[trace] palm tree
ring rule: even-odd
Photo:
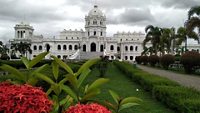
[[[30,49],[31,44],[26,42],[22,42],[18,43],[11,43],[11,48],[13,48],[16,52],[19,51],[21,55],[26,56],[25,54],[28,52],[31,53],[32,52],[31,47]]]
[[[177,39],[177,45],[181,45],[183,41],[184,43],[185,41],[185,52],[187,49],[187,37],[190,38],[197,40],[198,40],[198,35],[193,31],[189,31],[184,27],[179,27],[177,31],[176,37]]]
[[[195,31],[193,30],[196,28],[198,28],[198,32],[200,35],[200,17],[199,19],[200,13],[200,6],[194,6],[196,7],[192,7],[188,12],[188,21],[186,23],[186,27],[188,31],[189,32]],[[200,43],[200,41],[198,38],[198,43]]]
[[[158,50],[160,41],[161,33],[161,28],[152,26],[153,25],[149,25],[145,28],[145,32],[147,33],[145,38],[143,42],[143,48],[147,47],[146,46],[146,43],[150,41],[151,42],[154,53],[157,55]]]

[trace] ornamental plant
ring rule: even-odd
[[[3,82],[1,83],[0,84],[0,112],[3,113],[48,113],[50,112],[52,107],[52,103],[48,98],[46,94],[41,90],[41,88],[32,87],[32,86],[26,84],[24,85],[15,85],[11,84],[8,82]]]
[[[74,106],[70,106],[69,109],[64,113],[111,113],[111,111],[110,111],[105,107],[96,103],[84,104],[79,104],[81,103],[78,104]]]
[[[160,59],[160,62],[162,66],[166,69],[168,69],[170,64],[173,64],[175,60],[175,57],[174,56],[170,54],[165,54],[167,55],[163,55]]]
[[[159,61],[159,57],[156,55],[151,55],[150,57],[149,55],[149,60],[148,60],[150,65],[153,66],[155,66]]]
[[[148,56],[141,56],[140,61],[141,59],[141,62],[143,65],[147,65],[148,63]]]

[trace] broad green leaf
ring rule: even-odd
[[[32,72],[31,72],[30,76],[34,76],[37,72],[38,73],[46,68],[47,68],[48,64],[45,64],[41,66],[36,69]]]
[[[39,78],[43,80],[52,85],[53,85],[57,84],[55,82],[45,75],[40,73],[36,73],[35,75]]]
[[[85,94],[81,100],[81,102],[84,102],[93,97],[99,94],[100,94],[100,89],[94,89],[96,90],[92,90],[91,92]]]
[[[51,56],[59,65],[69,73],[72,74],[74,74],[73,71],[68,65],[58,58],[54,56]]]
[[[127,104],[128,103],[132,103],[141,102],[142,100],[136,97],[126,97],[128,98],[124,98],[120,103],[120,105]]]
[[[79,88],[85,79],[89,74],[91,71],[92,70],[88,69],[84,71],[84,73],[83,71],[79,77],[78,82],[78,86],[77,87]]]
[[[76,76],[80,75],[84,70],[86,70],[99,61],[100,61],[100,58],[96,58],[98,59],[93,59],[89,60],[86,62],[81,66],[76,74]]]
[[[71,88],[65,85],[61,85],[61,88],[69,95],[76,101],[78,101],[78,100],[77,96]]]
[[[54,94],[52,99],[53,101],[53,106],[54,104],[53,109],[52,113],[58,113],[59,108],[58,97],[55,95]]]
[[[2,64],[4,65],[0,66],[1,70],[2,68],[3,70],[8,72],[15,76],[16,78],[25,82],[26,82],[25,75],[15,68],[6,64]]]
[[[30,85],[35,86],[35,85],[38,81],[38,79],[34,77],[30,77],[29,75],[28,81],[26,83]]]
[[[52,63],[52,69],[55,80],[57,81],[59,73],[59,66],[54,60]]]
[[[57,84],[62,85],[67,81],[68,81],[68,78],[64,78]]]
[[[61,92],[61,86],[60,85],[55,83],[55,85],[51,85],[51,87],[56,95],[59,96]]]
[[[100,87],[102,85],[109,81],[109,79],[101,78],[100,78],[95,81],[89,86],[87,91],[86,92],[86,93],[91,92],[91,91],[96,89]]]
[[[49,52],[44,52],[38,55],[33,59],[29,62],[29,66],[27,67],[31,68],[39,62],[44,59],[44,58],[48,53]]]
[[[120,99],[119,95],[115,92],[111,90],[109,90],[109,92],[112,97],[117,104],[119,104]]]
[[[128,103],[126,104],[125,104],[119,107],[119,111],[123,110],[124,109],[129,108],[133,106],[140,105],[136,103]]]
[[[68,74],[68,76],[66,77],[72,86],[76,89],[78,89],[78,86],[77,88],[78,84],[78,81],[76,77],[74,75]]]
[[[63,105],[69,102],[70,98],[68,97],[67,97],[63,99],[58,103],[61,105]]]
[[[25,57],[21,57],[22,62],[23,62],[27,69],[29,69],[29,60]]]
[[[48,95],[53,91],[51,87],[47,90],[46,94]]]

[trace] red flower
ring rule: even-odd
[[[29,85],[13,85],[7,82],[2,82],[4,83],[0,83],[0,112],[7,113],[48,113],[51,111],[52,103],[48,98],[46,94],[39,88],[33,87]]]
[[[87,105],[82,104],[78,104],[74,106],[69,107],[69,109],[64,113],[111,113],[111,111],[110,111],[106,108],[103,106],[96,103],[92,103],[90,104],[85,104]]]

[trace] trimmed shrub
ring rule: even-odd
[[[165,55],[164,55],[160,58],[160,62],[163,67],[163,68],[168,69],[169,65],[174,63],[175,59],[175,57],[173,55],[167,54]]]
[[[199,113],[200,109],[200,93],[197,91],[193,89],[184,87],[182,86],[175,86],[177,87],[171,86],[155,86],[153,90],[153,96],[157,99],[171,108],[181,113]]]
[[[139,64],[141,64],[141,56],[136,56],[135,59],[135,61]]]
[[[200,54],[197,52],[193,51],[189,51],[185,53],[181,56],[181,63],[183,64],[185,72],[188,73],[190,73],[194,71],[195,70],[195,66],[199,66],[200,64],[199,65],[200,61]]]
[[[148,60],[150,65],[153,66],[155,66],[159,61],[159,57],[156,55],[152,55],[150,56],[149,56]]]
[[[140,59],[142,64],[144,65],[148,64],[148,56],[141,56],[141,58]]]

